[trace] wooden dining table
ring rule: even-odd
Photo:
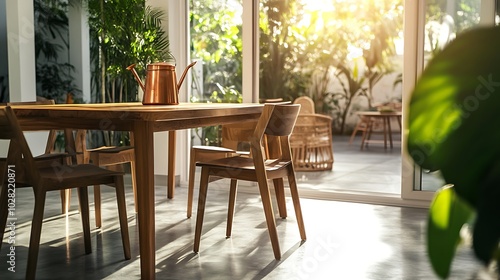
[[[389,111],[385,112],[381,111],[358,111],[357,114],[363,119],[368,121],[368,133],[367,131],[368,136],[364,143],[366,145],[369,143],[380,143],[380,142],[384,143],[384,148],[388,149],[387,148],[387,140],[389,140],[390,148],[393,149],[393,144],[391,123],[391,119],[395,118],[398,123],[400,131],[401,129],[401,123],[402,111]],[[370,139],[371,135],[373,132],[373,122],[378,119],[382,121],[382,128],[383,140],[376,140]]]
[[[49,105],[22,105],[12,106],[24,131],[31,131],[53,129],[85,129],[115,131],[133,131],[135,145],[137,192],[137,213],[139,232],[141,275],[141,279],[154,279],[156,262],[155,251],[155,222],[154,159],[155,155],[154,146],[154,132],[171,131],[246,121],[259,119],[264,105],[255,103],[182,103],[178,105],[144,105],[140,103],[101,103],[99,104],[71,104]],[[175,175],[175,170],[173,165],[169,170],[169,177]],[[175,157],[175,153],[169,153],[170,161]],[[170,147],[170,152],[176,148]]]

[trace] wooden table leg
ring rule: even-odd
[[[382,118],[383,122],[383,128],[384,144],[384,148],[387,149],[387,118],[385,117]]]
[[[155,206],[154,199],[155,195],[154,188],[154,141],[153,137],[154,131],[152,122],[142,122],[138,121],[134,123],[134,134],[136,165],[137,195],[138,213],[137,212],[138,221],[141,270],[141,279],[155,279]]]
[[[392,132],[391,126],[390,121],[391,123],[391,118],[389,117],[385,118],[387,119],[388,130],[389,136],[390,148],[392,149],[393,147]]]
[[[176,130],[171,130],[173,131],[169,131],[168,140],[168,164],[167,193],[167,197],[170,199],[174,197],[175,183],[175,170],[176,148]]]

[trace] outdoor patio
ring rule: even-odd
[[[383,144],[370,144],[362,150],[360,148],[360,136],[354,139],[353,145],[349,145],[349,136],[333,136],[334,165],[332,171],[304,172],[297,172],[297,177],[300,189],[309,189],[323,191],[350,192],[371,192],[391,194],[401,194],[401,150],[400,137],[394,133],[394,147],[385,149]]]

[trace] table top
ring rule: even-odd
[[[168,125],[173,129],[180,129],[203,126],[217,118],[221,118],[221,124],[240,121],[240,118],[258,119],[264,105],[256,103],[181,103],[177,105],[144,105],[136,101],[135,103],[112,103],[78,104],[34,105],[18,105],[12,106],[24,130],[35,129],[45,122],[51,128],[85,128],[98,126],[101,130],[131,130],[134,121],[149,122],[172,122]],[[58,124],[52,121],[48,124],[48,120],[52,120],[55,118],[59,119]],[[113,125],[101,125],[108,122]],[[235,118],[228,119],[228,115]]]
[[[83,117],[87,118],[118,117],[122,117],[125,112],[127,119],[148,120],[191,118],[195,111],[197,116],[208,116],[221,115],[224,109],[224,114],[233,113],[236,115],[251,112],[261,111],[263,105],[256,103],[181,103],[177,105],[144,105],[138,102],[132,103],[105,103],[83,104],[66,104],[44,105],[16,105],[12,106],[15,110],[17,117],[27,117],[66,116],[74,118]]]
[[[399,111],[363,111],[359,111],[355,113],[359,114],[357,115],[372,116],[401,116],[403,112]]]

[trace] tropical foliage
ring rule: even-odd
[[[162,61],[170,58],[168,37],[161,27],[162,20],[166,20],[164,11],[151,8],[145,5],[145,0],[130,0],[126,1],[114,0],[87,0],[91,43],[91,60],[94,67],[92,71],[92,96],[93,102],[122,102],[139,100],[136,82],[130,72],[125,69],[128,65],[136,63],[136,69],[141,75],[145,74],[146,65],[151,62]]]
[[[472,229],[472,246],[477,258],[487,266],[493,261],[499,262],[500,218],[500,148],[498,144],[500,138],[498,106],[500,102],[500,96],[497,92],[500,85],[500,53],[500,27],[470,29],[460,34],[431,60],[421,76],[411,98],[409,120],[408,150],[415,162],[424,169],[432,171],[439,170],[448,186],[437,192],[429,212],[428,235],[428,250],[431,262],[437,274],[444,278],[448,277],[456,249],[462,239],[460,232],[465,224],[469,224]]]
[[[67,1],[57,0],[35,0],[34,5],[35,45],[36,71],[37,91],[37,95],[49,99],[53,99],[57,102],[64,102],[68,93],[72,93],[77,100],[80,99],[81,92],[74,86],[72,73],[75,68],[67,62],[67,58],[60,58],[61,54],[67,53],[69,49],[68,19],[67,15],[68,5]]]
[[[391,59],[395,54],[394,40],[402,30],[402,2],[397,0],[375,1],[359,1],[355,3],[343,1],[325,1],[326,7],[310,10],[304,9],[305,1],[271,1],[264,1],[264,14],[261,23],[261,95],[268,97],[286,96],[289,100],[301,95],[310,95],[315,101],[317,110],[334,116],[334,130],[343,134],[354,100],[359,96],[366,97],[369,108],[371,107],[373,86],[386,74],[394,70]],[[353,55],[354,49],[359,53]]]
[[[393,40],[401,30],[402,5],[400,0],[368,1],[354,4],[343,1],[330,1],[334,9],[327,11],[306,9],[308,1],[296,0],[262,0],[260,4],[260,81],[259,92],[262,99],[282,98],[286,100],[292,100],[301,95],[312,95],[319,112],[335,115],[337,130],[343,131],[354,97],[363,96],[371,103],[371,90],[381,77],[392,70],[392,64],[389,59],[394,53]],[[221,88],[233,87],[237,92],[241,92],[241,21],[240,17],[241,1],[201,1],[191,0],[191,14],[193,49],[193,56],[203,61],[204,89],[203,98],[197,97],[195,99],[207,100],[215,92],[222,96]],[[354,62],[349,56],[350,50],[354,47],[362,50],[361,61]],[[332,84],[340,85],[333,91]]]
[[[169,43],[167,35],[161,26],[162,21],[166,20],[164,11],[159,9],[146,6],[145,0],[130,0],[126,1],[114,0],[87,0],[88,16],[91,43],[90,50],[92,68],[92,78],[91,83],[92,87],[91,102],[127,102],[140,100],[138,93],[138,85],[133,76],[126,68],[131,64],[136,64],[136,69],[140,76],[145,76],[146,65],[151,62],[173,59],[169,51]],[[92,143],[111,145],[128,144],[127,134],[100,132],[92,134]]]
[[[191,0],[190,5],[191,37],[192,43],[192,58],[203,61],[203,81],[198,81],[199,77],[194,77],[195,82],[200,84],[195,87],[191,101],[196,102],[241,102],[241,97],[242,81],[242,70],[241,9],[238,11],[237,7],[241,8],[241,4],[231,5],[235,1],[197,0]]]
[[[193,70],[193,82],[191,102],[230,103],[242,103],[242,75],[241,4],[236,1],[198,0],[191,0],[190,5],[191,37],[192,47],[192,58],[202,62],[203,74],[203,80]],[[220,126],[213,126],[193,130],[195,135],[200,139],[203,145],[220,145]]]

